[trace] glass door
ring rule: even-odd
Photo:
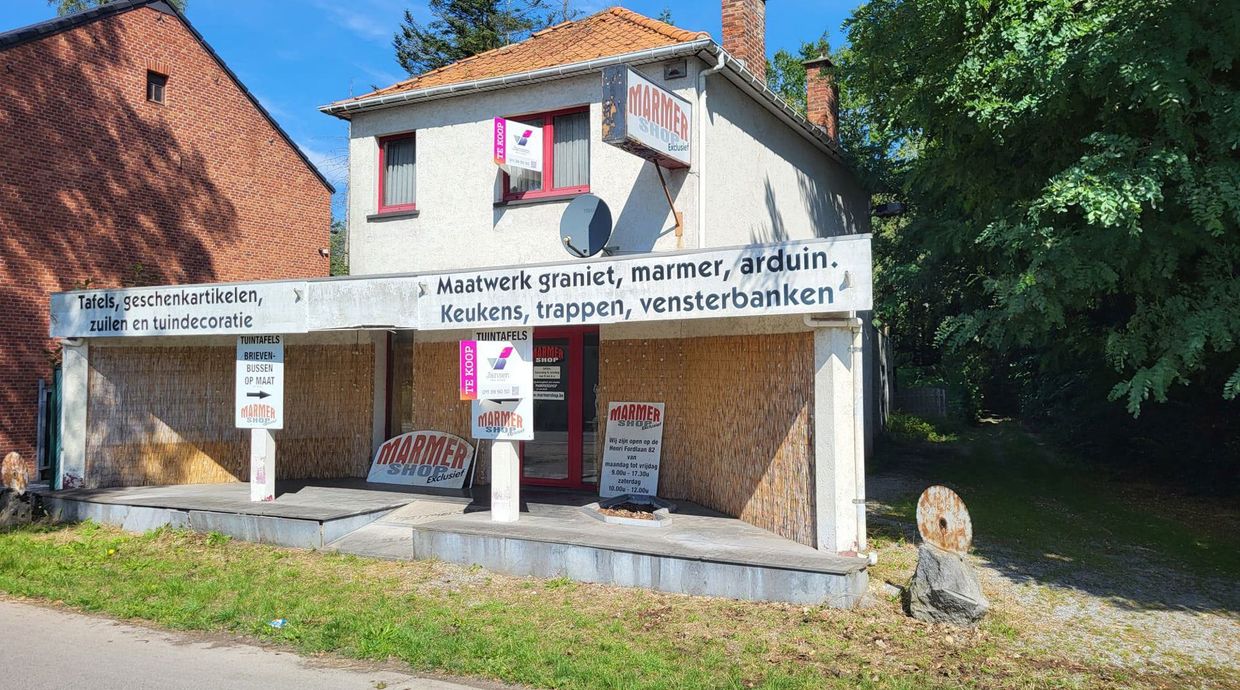
[[[598,377],[598,329],[570,328],[536,329],[534,345],[534,440],[522,443],[522,482],[531,485],[582,488],[597,483],[597,464],[595,457],[597,418],[595,395]]]

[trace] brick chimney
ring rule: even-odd
[[[834,83],[833,64],[828,57],[823,56],[804,63],[807,74],[807,119],[813,124],[825,130],[832,139],[838,141],[839,137],[838,128],[838,86]]]
[[[722,19],[723,47],[730,54],[743,61],[748,70],[759,77],[765,79],[766,73],[765,32],[765,18],[766,0],[722,0]]]

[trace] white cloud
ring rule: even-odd
[[[303,144],[297,145],[310,161],[338,191],[342,191],[347,184],[348,172],[348,155],[347,148],[331,151],[325,151],[307,146]]]
[[[408,75],[400,74],[380,69],[358,62],[354,62],[353,66],[370,78],[371,82],[381,88],[391,85],[406,79]]]
[[[355,2],[346,7],[341,5],[337,0],[316,0],[315,5],[319,10],[325,13],[336,23],[366,40],[380,42],[386,45],[390,42],[399,25],[403,12],[399,3],[383,0],[371,0],[367,2]]]

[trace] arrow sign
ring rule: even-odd
[[[283,429],[284,381],[284,341],[282,335],[245,335],[237,338],[235,393],[235,426],[239,428],[260,429]]]

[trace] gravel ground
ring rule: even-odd
[[[1021,639],[1035,651],[1039,649],[1070,650],[1073,656],[1131,668],[1159,668],[1172,672],[1184,672],[1200,665],[1240,669],[1240,583],[1191,575],[1157,561],[1138,547],[1117,554],[1112,544],[1108,552],[1120,560],[1120,569],[1102,572],[1047,553],[1040,559],[992,544],[986,544],[987,558],[972,556],[994,611],[1001,611],[1018,628]],[[893,503],[917,496],[927,482],[899,472],[887,472],[866,478],[873,528],[893,538],[881,540],[882,573],[895,584],[904,585],[916,563],[915,524],[893,518]],[[985,525],[975,525],[975,544],[985,542]],[[873,587],[885,585],[880,577]]]

